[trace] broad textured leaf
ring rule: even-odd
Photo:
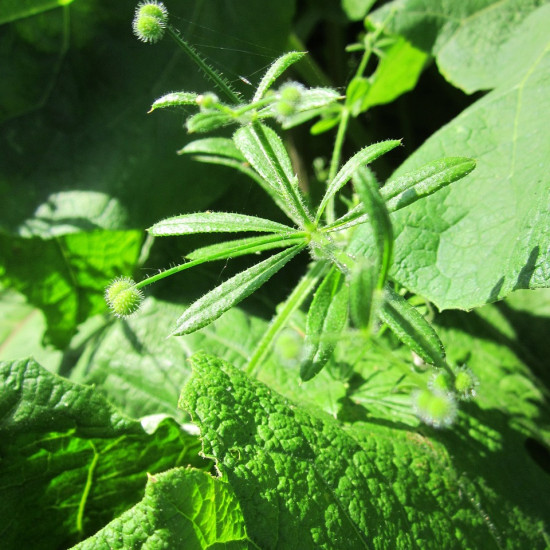
[[[309,380],[319,373],[330,358],[336,346],[347,320],[349,290],[344,275],[333,266],[321,283],[314,296],[308,312],[300,370],[300,375],[303,381]]]
[[[52,372],[56,372],[62,359],[62,352],[42,344],[42,339],[47,327],[45,317],[40,310],[27,303],[24,296],[12,289],[0,290],[0,361],[10,360],[26,356],[31,356]]]
[[[550,54],[546,30],[550,24],[550,6],[544,6],[522,23],[525,45],[537,40],[539,54],[535,62],[525,67],[520,79],[499,87],[475,103],[429,139],[396,173],[400,176],[432,159],[451,154],[476,158],[476,170],[460,182],[397,213],[392,219],[396,236],[396,245],[393,276],[409,289],[428,298],[441,309],[454,308],[468,309],[503,298],[514,289],[544,287],[550,285],[550,229],[547,221],[550,215],[550,182],[545,164],[550,145],[546,118],[540,114],[550,111]]]
[[[287,400],[227,363],[205,355],[193,357],[193,375],[182,393],[181,406],[191,414],[201,430],[204,454],[215,459],[218,467],[233,488],[240,502],[249,536],[260,548],[371,548],[375,549],[446,548],[488,548],[516,547],[544,548],[544,521],[550,511],[548,502],[541,502],[540,496],[550,491],[550,483],[524,449],[525,433],[511,426],[503,413],[472,408],[472,416],[464,416],[455,431],[441,432],[433,430],[411,431],[390,423],[359,423],[347,427],[327,415],[309,410]]]
[[[261,80],[257,88],[252,101],[255,102],[260,100],[265,94],[268,89],[272,86],[279,76],[281,76],[287,69],[306,55],[306,52],[289,52],[284,54],[273,62]]]
[[[5,269],[5,280],[27,297],[28,302],[43,310],[48,324],[47,339],[57,347],[64,347],[75,333],[77,325],[93,314],[107,311],[103,295],[105,287],[115,276],[131,274],[138,260],[143,237],[140,231],[98,231],[89,233],[74,233],[47,240],[37,238],[25,239],[0,236],[0,267]]]
[[[123,320],[117,319],[89,342],[71,373],[72,380],[93,386],[126,414],[137,418],[145,415],[168,414],[183,423],[189,420],[177,407],[178,394],[191,372],[187,359],[197,351],[206,350],[239,366],[244,365],[256,343],[266,329],[266,322],[236,308],[232,309],[215,322],[195,333],[176,338],[166,338],[173,329],[174,320],[181,314],[184,304],[168,302],[148,297],[137,315]],[[194,287],[199,286],[204,274],[190,274],[185,276],[188,285]]]
[[[320,204],[315,219],[319,220],[328,202],[351,178],[356,170],[358,170],[361,166],[365,166],[387,152],[401,144],[400,140],[389,140],[371,145],[366,147],[357,153],[350,159],[343,166],[329,184],[326,192]]]
[[[186,106],[190,105],[197,106],[197,100],[198,94],[190,92],[174,92],[165,95],[161,97],[154,101],[149,112],[151,112],[159,108],[162,108],[178,106]]]
[[[247,231],[262,232],[285,233],[292,231],[291,227],[269,220],[251,216],[233,213],[217,212],[204,212],[171,217],[157,223],[148,229],[149,234],[157,236],[186,235],[200,233],[225,232],[243,232]]]
[[[0,363],[0,451],[2,458],[0,473],[0,511],[4,520],[2,528],[2,545],[6,548],[56,548],[65,547],[94,532],[139,500],[146,482],[146,472],[154,474],[175,466],[198,462],[198,439],[181,430],[179,425],[168,419],[163,421],[149,434],[140,423],[122,415],[90,387],[81,386],[49,373],[31,359]]]
[[[411,305],[402,297],[395,292],[388,286],[385,293],[384,300],[380,307],[379,314],[382,321],[387,324],[397,337],[426,362],[442,368],[445,364],[445,353],[444,348],[436,332],[426,319]]]
[[[184,548],[188,550],[197,550],[217,548],[236,549],[248,547],[251,543],[247,536],[239,504],[230,486],[222,481],[200,471],[179,468],[157,475],[149,477],[143,500],[90,538],[75,546],[73,550],[96,550],[104,548],[125,550],[129,548]]]
[[[214,289],[192,304],[177,321],[177,326],[173,331],[173,335],[180,335],[193,332],[209,324],[220,316],[226,311],[247,297],[262,285],[275,273],[279,270],[291,259],[306,246],[302,245],[281,252],[232,277]]]
[[[532,66],[538,54],[538,47],[532,48],[538,39],[545,36],[544,25],[538,29],[544,33],[536,38],[529,35],[531,31],[522,26],[522,22],[541,5],[545,4],[545,0],[478,0],[470,2],[445,2],[441,0],[406,0],[395,4],[398,12],[390,19],[390,28],[395,32],[405,35],[414,45],[435,55],[440,72],[452,83],[469,93],[479,90],[493,88],[502,82],[515,78],[525,72],[525,68]],[[384,12],[393,6],[389,5],[379,11]],[[521,47],[514,43],[517,39],[521,43]],[[378,15],[377,19],[382,20],[384,15]]]

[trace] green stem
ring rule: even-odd
[[[283,306],[272,320],[268,328],[257,345],[245,369],[246,373],[257,377],[260,371],[262,363],[275,340],[278,334],[286,324],[289,318],[301,305],[313,289],[325,271],[327,266],[326,262],[315,262],[310,269],[301,280],[286,300]]]
[[[242,246],[238,246],[230,250],[223,251],[201,258],[183,263],[142,280],[134,285],[136,289],[139,289],[163,279],[167,277],[200,264],[217,260],[230,258],[232,254],[236,255],[240,252],[248,253],[245,251],[254,247],[254,243]],[[303,243],[307,237],[307,233],[303,232],[295,232],[287,235],[274,235],[273,242],[280,241],[283,246],[293,246],[298,238],[299,243]]]
[[[334,146],[329,170],[328,185],[335,178],[340,164],[342,149],[349,119],[351,112],[348,107],[344,105],[342,111]],[[331,197],[327,204],[325,215],[326,223],[330,224],[334,222],[335,218],[334,197]]]
[[[197,65],[214,83],[226,96],[232,103],[237,104],[241,103],[241,99],[238,94],[238,93],[233,90],[230,85],[221,74],[214,70],[188,42],[181,37],[177,30],[171,26],[167,26],[167,32],[177,44]]]

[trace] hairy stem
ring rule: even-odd
[[[225,95],[230,102],[236,104],[238,104],[242,101],[237,92],[232,89],[230,85],[222,75],[210,66],[192,46],[185,40],[181,36],[176,29],[171,26],[167,26],[167,32],[178,45],[197,65],[205,74]]]

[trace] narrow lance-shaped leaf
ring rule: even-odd
[[[447,157],[427,164],[419,169],[389,182],[380,189],[380,194],[386,202],[386,209],[391,213],[405,207],[419,199],[425,197],[462,178],[469,174],[476,166],[475,160],[463,157]],[[367,217],[362,204],[359,204],[335,222],[329,229],[342,230],[366,221]]]
[[[262,78],[254,95],[253,102],[259,101],[280,75],[285,71],[293,64],[303,58],[306,52],[289,52],[284,54],[274,61]]]
[[[365,329],[371,325],[371,321],[374,317],[374,313],[376,301],[377,287],[379,276],[379,271],[376,264],[367,260],[366,258],[359,258],[350,273],[349,292],[349,306],[351,318],[356,327]]]
[[[282,128],[287,129],[292,128],[326,112],[326,107],[335,102],[342,97],[337,91],[330,88],[312,88],[303,91],[296,109],[296,113],[285,117],[282,122]],[[275,117],[277,113],[272,106],[270,110]]]
[[[316,216],[316,221],[319,221],[329,200],[350,180],[355,171],[362,166],[366,165],[387,152],[401,144],[400,140],[387,140],[364,148],[353,156],[340,170],[335,177],[329,184],[326,192],[319,206]]]
[[[476,163],[474,159],[463,157],[448,157],[430,163],[410,173],[397,178],[389,182],[380,190],[387,203],[388,210],[395,211],[402,208],[423,197],[433,193],[455,181],[464,177],[474,170]]]
[[[168,218],[155,224],[147,230],[152,236],[168,236],[218,232],[235,232],[252,231],[278,233],[292,232],[292,228],[273,221],[253,216],[232,213],[216,212],[207,212],[189,214]]]
[[[322,282],[315,294],[307,316],[304,349],[300,371],[301,378],[306,381],[312,378],[321,371],[331,356],[336,346],[339,336],[347,322],[348,298],[349,294],[344,275],[338,269],[333,266]]]
[[[438,367],[446,367],[444,347],[436,332],[426,319],[406,300],[394,291],[390,286],[386,286],[385,299],[379,310],[379,315],[381,319],[395,334],[400,340],[425,361]]]
[[[172,334],[177,335],[188,334],[206,326],[219,317],[225,312],[251,294],[268,280],[272,275],[278,271],[307,245],[303,244],[283,251],[232,277],[193,303],[178,320],[177,325]]]
[[[394,239],[392,226],[387,208],[374,180],[371,171],[362,166],[356,173],[354,179],[355,187],[367,214],[373,231],[377,250],[377,256],[378,278],[377,288],[381,290],[385,284],[389,270],[391,265]]]
[[[235,121],[235,118],[230,114],[218,112],[200,112],[188,118],[186,122],[186,126],[188,133],[204,133],[219,129]]]
[[[310,224],[312,217],[305,203],[294,174],[289,156],[280,138],[274,131],[262,124],[257,124],[241,128],[234,134],[234,140],[237,147],[253,167],[281,199],[278,204],[286,214],[296,223],[301,226]]]
[[[246,160],[236,147],[232,139],[219,137],[213,137],[194,140],[178,151],[178,154],[210,155],[227,157],[228,158],[243,162]]]
[[[151,112],[157,109],[162,108],[178,106],[186,106],[190,105],[197,106],[197,101],[198,94],[189,92],[174,92],[165,95],[159,98],[153,103],[149,112]]]
[[[244,255],[257,253],[276,248],[284,248],[298,244],[305,243],[305,233],[301,232],[297,232],[287,235],[280,235],[282,234],[252,237],[234,240],[198,248],[187,255],[187,258],[194,260],[209,258],[215,255],[221,255],[218,259],[232,258]]]

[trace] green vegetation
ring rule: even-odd
[[[550,6],[541,1],[444,3],[439,0],[258,2],[166,4],[72,0],[28,0],[0,6],[1,50],[6,77],[0,82],[1,161],[0,274],[0,508],[4,513],[3,544],[7,548],[377,548],[546,548],[550,543],[550,464],[549,355],[550,301],[550,184],[547,167],[550,72]]]

